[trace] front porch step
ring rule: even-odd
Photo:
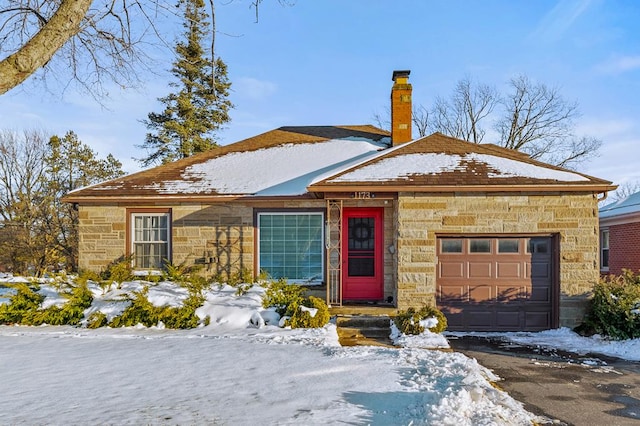
[[[390,333],[390,317],[387,315],[346,315],[342,314],[336,316],[336,323],[339,340],[342,346],[359,346],[364,345],[394,347],[389,337]]]

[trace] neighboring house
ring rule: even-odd
[[[581,321],[587,297],[598,277],[597,195],[612,189],[611,182],[534,161],[523,153],[488,144],[473,144],[436,133],[414,141],[411,136],[411,88],[408,71],[395,71],[391,96],[392,133],[370,126],[283,127],[221,148],[69,193],[65,200],[77,204],[80,221],[79,268],[99,271],[122,255],[132,255],[134,268],[143,271],[160,269],[166,259],[174,264],[202,264],[204,275],[232,274],[244,269],[309,285],[325,285],[329,305],[368,303],[384,304],[402,309],[434,303],[446,313],[451,330],[537,330],[576,325]]]
[[[602,207],[599,211],[600,223],[600,273],[620,275],[623,269],[628,269],[636,273],[640,272],[640,191],[620,200]]]

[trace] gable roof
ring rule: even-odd
[[[608,220],[618,218],[632,217],[640,215],[640,192],[637,192],[622,199],[604,206],[599,209],[599,216],[601,220]]]
[[[70,192],[64,199],[69,202],[94,202],[160,199],[197,199],[202,200],[244,197],[311,197],[313,192],[378,191],[396,192],[401,191],[569,191],[602,192],[612,189],[610,182],[536,161],[519,152],[489,144],[475,144],[448,137],[438,133],[391,148],[388,132],[369,125],[357,126],[320,126],[282,127],[242,141],[147,170]]]
[[[527,188],[531,190],[590,190],[603,191],[610,186],[611,182],[537,161],[520,152],[490,144],[476,144],[449,137],[439,133],[435,133],[429,136],[392,148],[371,159],[314,182],[308,189],[315,191],[358,191],[365,187],[373,187],[375,191],[410,191],[414,190],[441,191],[518,191]]]

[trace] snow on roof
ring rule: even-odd
[[[547,168],[533,164],[486,154],[471,153],[462,155],[456,154],[432,153],[412,153],[384,159],[380,161],[363,167],[328,181],[331,182],[349,182],[380,181],[404,179],[409,180],[412,175],[433,175],[447,172],[460,171],[468,171],[473,163],[482,163],[495,172],[489,173],[488,178],[523,177],[564,181],[588,181],[589,179],[577,173]]]
[[[359,161],[386,147],[384,141],[378,142],[363,138],[353,138],[336,139],[315,143],[289,143],[252,151],[228,153],[187,167],[179,180],[168,180],[147,185],[145,188],[157,190],[161,194],[176,194],[180,193],[201,194],[215,193],[220,194],[300,195],[306,193],[306,188],[317,175],[325,173],[335,167],[340,167],[352,161]]]
[[[599,214],[600,218],[605,218],[619,216],[634,213],[640,212],[640,192],[637,192],[617,201],[604,206],[599,209]]]

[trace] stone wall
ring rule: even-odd
[[[576,326],[582,319],[588,294],[598,279],[598,223],[596,198],[591,194],[514,194],[492,195],[472,193],[445,194],[411,193],[400,193],[398,201],[398,308],[418,307],[426,303],[435,305],[436,279],[436,235],[440,233],[455,234],[486,234],[490,235],[511,234],[555,234],[559,235],[560,326]]]
[[[298,200],[238,203],[160,205],[146,206],[136,204],[135,208],[171,209],[172,219],[172,263],[177,264],[201,264],[203,276],[219,276],[223,279],[244,269],[256,274],[254,262],[254,210],[325,209],[325,200],[313,200]],[[81,270],[102,271],[111,263],[125,255],[127,250],[126,221],[127,207],[116,205],[100,206],[79,206],[80,226],[79,264]],[[343,207],[382,207],[384,211],[384,298],[392,297],[396,301],[396,238],[395,227],[397,211],[394,200],[346,200]]]
[[[126,227],[126,218],[125,209],[116,205],[96,206],[87,206],[79,205],[79,219],[79,270],[89,270],[97,272],[103,271],[108,264],[125,255]]]
[[[245,269],[253,272],[253,208],[240,204],[214,204],[210,205],[190,204],[173,205],[135,206],[135,208],[164,209],[170,208],[172,220],[172,247],[171,260],[173,264],[201,265],[203,275],[210,276],[235,274]],[[127,207],[109,204],[109,206],[79,206],[80,227],[79,256],[79,268],[98,272],[104,270],[109,264],[127,254]]]

